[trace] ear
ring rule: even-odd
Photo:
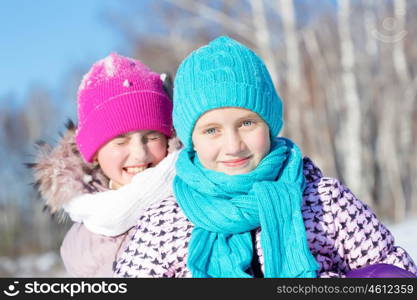
[[[163,87],[165,91],[171,100],[172,100],[173,94],[173,82],[171,74],[167,72],[168,73],[162,73],[160,76],[161,79],[163,83]]]

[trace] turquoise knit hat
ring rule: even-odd
[[[282,102],[275,90],[269,73],[262,60],[249,48],[226,36],[221,36],[212,41],[207,45],[195,50],[182,62],[177,71],[174,86],[174,96],[173,121],[176,132],[186,148],[192,147],[192,132],[196,122],[202,114],[212,109],[226,107],[239,107],[248,109],[257,113],[269,125],[271,137],[277,136],[283,125],[282,114]]]

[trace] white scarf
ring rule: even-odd
[[[155,203],[163,200],[173,195],[172,182],[175,176],[175,164],[180,151],[173,151],[156,166],[148,169],[135,175],[130,183],[116,190],[110,190],[103,192],[92,194],[85,194],[76,197],[63,206],[65,210],[73,221],[83,223],[92,232],[108,236],[116,236],[126,232],[137,223],[138,219],[149,206]]]

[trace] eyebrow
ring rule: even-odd
[[[237,119],[236,122],[240,122],[246,119],[257,119],[262,120],[262,118],[257,114],[252,112]],[[201,129],[209,127],[221,125],[219,123],[213,122],[209,122],[211,123],[203,124],[201,125],[196,127],[197,130],[201,130]]]
[[[258,114],[254,113],[248,113],[248,114],[238,119],[237,121],[241,121],[245,119],[258,119],[262,120],[262,119]]]
[[[127,134],[123,134],[119,135],[115,137],[116,139],[119,138],[125,138],[129,135]]]
[[[212,122],[210,123],[201,125],[196,127],[197,130],[200,130],[204,128],[217,126],[220,124]]]

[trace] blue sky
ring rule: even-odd
[[[73,0],[69,1],[59,0],[1,0],[0,5],[0,97],[11,93],[18,99],[22,99],[32,84],[42,85],[52,90],[62,84],[65,74],[74,66],[87,65],[105,56],[112,51],[123,51],[123,41],[116,30],[103,20],[102,14],[118,2],[113,0]]]

